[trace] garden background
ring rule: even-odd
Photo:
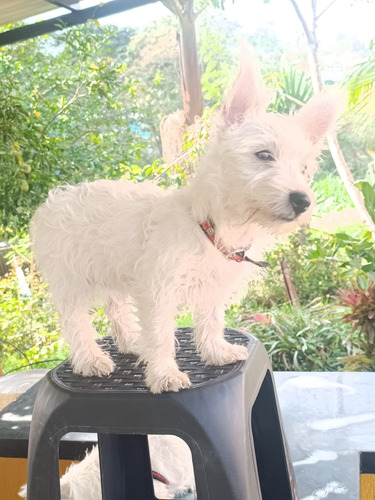
[[[248,293],[241,303],[228,309],[227,326],[246,328],[263,342],[271,358],[275,370],[375,370],[375,252],[374,248],[375,200],[375,38],[365,45],[359,37],[341,32],[339,15],[329,44],[316,43],[316,65],[309,63],[307,44],[308,34],[319,37],[319,25],[330,10],[337,8],[338,2],[283,0],[297,20],[299,4],[309,4],[308,14],[316,17],[308,32],[301,23],[300,32],[293,41],[280,38],[275,25],[269,24],[249,32],[224,9],[230,1],[194,1],[195,13],[199,12],[193,23],[197,39],[197,56],[203,100],[202,116],[188,124],[181,90],[179,45],[176,40],[176,31],[183,35],[181,18],[164,8],[163,16],[145,26],[121,27],[96,20],[46,36],[0,48],[0,312],[0,374],[36,367],[53,367],[68,356],[68,350],[59,337],[58,318],[44,284],[37,273],[29,247],[28,224],[35,209],[46,197],[49,190],[57,185],[104,178],[141,182],[146,178],[168,189],[175,189],[187,182],[209,137],[211,121],[237,72],[240,41],[245,37],[259,56],[265,83],[276,93],[271,109],[288,114],[311,97],[316,89],[318,75],[324,85],[338,87],[344,96],[345,108],[338,125],[338,142],[368,218],[367,223],[362,222],[350,189],[340,174],[329,150],[323,154],[319,171],[312,183],[318,199],[318,210],[309,227],[303,227],[268,251],[266,258],[271,264],[262,281],[250,284]],[[166,139],[175,122],[184,130],[182,147],[176,150]],[[94,324],[103,335],[110,329],[100,306],[94,313]],[[272,9],[272,3],[252,0],[248,13],[257,17],[257,7]],[[163,4],[176,14],[176,7],[193,0],[165,0]],[[176,323],[186,325],[192,322],[187,311],[182,311]],[[375,7],[372,1],[345,2],[354,9],[362,5]]]

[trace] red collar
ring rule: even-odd
[[[226,257],[230,260],[238,262],[242,262],[244,261],[252,263],[260,267],[267,267],[271,264],[263,261],[255,261],[246,256],[245,253],[248,248],[236,251],[232,249],[225,246],[221,239],[216,239],[215,230],[213,223],[208,219],[207,219],[201,223],[200,226],[203,231],[209,239],[220,252]]]
[[[161,482],[166,485],[170,484],[169,483],[167,479],[162,475],[159,473],[155,471],[152,471],[152,475],[153,479],[157,480]]]

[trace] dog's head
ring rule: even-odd
[[[316,95],[295,114],[290,116],[266,112],[269,98],[267,90],[262,88],[260,74],[254,57],[249,49],[243,50],[240,72],[223,106],[221,123],[207,158],[206,169],[211,171],[211,185],[215,186],[218,204],[214,209],[220,211],[220,219],[227,223],[240,224],[250,221],[278,232],[285,232],[300,224],[309,220],[315,203],[314,195],[309,184],[317,165],[316,160],[322,149],[325,137],[332,127],[339,111],[339,102],[338,97],[324,93]]]

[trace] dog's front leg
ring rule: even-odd
[[[164,297],[155,302],[151,297],[149,301],[143,294],[142,300],[137,303],[139,321],[141,328],[141,334],[139,338],[139,354],[140,360],[146,364],[146,383],[152,393],[171,392],[177,392],[181,389],[188,388],[190,384],[189,376],[179,370],[175,358],[175,331],[174,318],[177,308],[172,301]]]
[[[219,366],[229,364],[241,360],[245,360],[248,356],[248,351],[245,347],[227,342],[224,338],[225,309],[224,305],[218,306],[213,304],[204,306],[200,304],[195,306],[194,311],[194,324],[195,322],[194,334],[196,345],[201,358],[207,365],[215,365]]]

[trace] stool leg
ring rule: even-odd
[[[262,500],[258,485],[258,481],[250,452],[244,438],[240,440],[234,436],[232,444],[223,433],[218,433],[214,436],[200,436],[198,444],[186,436],[186,441],[191,449],[194,467],[197,496],[199,500]],[[240,432],[245,436],[246,429],[241,428]],[[194,449],[197,445],[199,450]]]
[[[271,374],[268,370],[252,409],[251,422],[257,466],[263,500],[271,500],[277,497],[287,500],[294,500],[294,477],[288,466],[288,451],[286,443],[284,443],[283,433],[278,410],[274,386]]]
[[[295,491],[294,480],[288,465],[288,455],[285,447],[271,372],[267,371],[252,406],[244,401],[242,387],[233,383],[230,391],[218,386],[212,386],[211,391],[205,394],[205,404],[200,414],[196,401],[190,401],[189,408],[198,408],[195,414],[194,432],[184,436],[192,452],[197,490],[198,500],[296,500],[298,497]],[[221,398],[225,402],[218,413],[216,402]],[[194,392],[187,393],[193,400]]]
[[[147,435],[130,435],[98,434],[98,440],[101,475],[102,491],[102,500],[155,500],[153,485],[151,465]]]
[[[45,426],[33,420],[31,425],[32,427],[30,434],[28,454],[28,467],[27,500],[60,500],[59,461],[59,440],[54,440],[45,431]]]

